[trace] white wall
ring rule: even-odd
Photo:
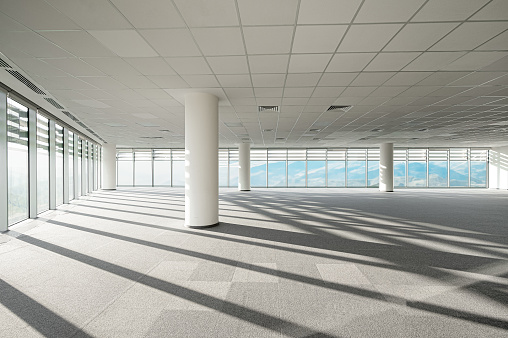
[[[493,148],[490,150],[489,173],[489,188],[496,189],[508,189],[508,147],[501,147],[497,148]]]

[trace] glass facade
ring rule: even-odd
[[[40,114],[37,114],[37,208],[38,212],[43,212],[49,210],[49,120]]]
[[[7,225],[9,226],[29,218],[35,218],[38,214],[60,205],[67,201],[75,198],[76,183],[80,178],[80,170],[75,176],[75,162],[82,153],[81,145],[78,149],[74,149],[74,139],[75,133],[56,123],[46,116],[44,112],[31,109],[8,96],[7,101],[7,148],[7,180],[6,184],[7,198]],[[92,175],[91,181],[98,182],[98,162],[96,169],[91,171]],[[90,146],[95,148],[95,156],[100,153],[100,146],[90,141]],[[98,187],[92,185],[92,190]],[[63,196],[68,191],[69,196]]]
[[[8,154],[8,225],[12,224],[28,218],[29,214],[29,192],[28,133],[28,108],[8,98],[7,105],[7,138],[8,146],[7,150]]]
[[[379,187],[379,162],[380,154],[378,148],[322,149],[251,149],[251,187]],[[464,148],[459,149],[395,148],[394,153],[394,186],[398,188],[409,187],[425,188],[442,187],[487,187],[487,168],[488,150]],[[184,186],[184,149],[159,149],[145,150],[122,149],[117,152],[118,186],[131,186],[136,185],[151,186]],[[238,149],[219,149],[219,187],[238,187]]]

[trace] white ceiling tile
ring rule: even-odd
[[[316,86],[316,85],[320,78],[322,74],[323,73],[311,73],[297,74],[293,73],[291,74],[287,74],[286,83],[286,87],[311,87]]]
[[[126,85],[127,87],[135,89],[140,88],[159,88],[154,83],[144,76],[140,75],[136,75],[138,76],[113,76],[113,78]]]
[[[284,91],[284,97],[310,97],[314,91],[314,87],[293,87],[291,88],[286,88]]]
[[[128,87],[113,78],[107,76],[97,77],[93,76],[95,77],[80,77],[78,78],[100,89],[106,90],[113,89],[124,89]]]
[[[437,85],[444,86],[468,74],[468,72],[436,72],[423,80],[418,84],[420,85],[431,86]]]
[[[132,27],[122,14],[108,1],[86,0],[75,1],[61,0],[46,0],[56,9],[69,17],[80,26],[85,29],[96,29],[100,30],[105,29],[127,29]]]
[[[79,90],[78,92],[90,98],[92,98],[98,100],[103,100],[114,99],[115,97],[111,94],[103,90],[95,89],[88,89],[84,90]]]
[[[257,88],[254,88],[255,95],[256,97],[267,98],[281,98],[283,94],[284,89],[282,87],[278,88],[261,88],[255,87]]]
[[[289,55],[249,55],[249,61],[250,69],[251,73],[286,73],[288,68],[289,59]]]
[[[11,60],[20,68],[27,73],[33,76],[51,77],[64,76],[69,76],[65,72],[59,69],[54,67],[51,63],[47,63],[38,59],[34,58],[12,58]]]
[[[358,73],[325,73],[319,82],[319,86],[334,86],[332,87],[341,86],[347,86],[357,77]]]
[[[247,74],[237,74],[235,75],[217,75],[218,80],[222,86],[223,87],[252,87],[251,77]]]
[[[406,71],[436,71],[441,69],[465,54],[465,52],[424,52],[416,59],[403,69]]]
[[[438,21],[460,21],[465,20],[489,1],[490,0],[470,0],[466,1],[462,0],[449,0],[445,1],[439,0],[430,0],[415,16],[412,21],[428,22],[431,21],[435,22]]]
[[[238,0],[238,4],[241,20],[243,25],[275,25],[294,24],[296,20],[296,17],[298,2],[293,0],[258,0],[254,1],[248,0]]]
[[[472,17],[471,20],[507,20],[508,6],[508,2],[504,0],[494,0]]]
[[[220,87],[219,83],[214,75],[182,75],[182,77],[190,86],[195,88],[210,87]]]
[[[77,58],[59,58],[55,59],[44,59],[44,61],[74,76],[104,76],[105,74],[101,71]]]
[[[360,71],[377,55],[374,53],[339,53],[334,55],[331,61],[326,70],[328,72],[351,72]]]
[[[293,35],[293,26],[282,26],[280,27],[244,27],[243,30],[247,52],[249,54],[284,54],[290,52],[292,35]]]
[[[34,78],[34,80],[43,86],[45,90],[60,89],[76,90],[87,89],[96,89],[95,87],[77,78],[73,77],[53,77],[49,78],[40,77]]]
[[[88,32],[104,45],[120,57],[156,57],[158,55],[148,43],[141,37],[137,31],[133,30],[108,30],[106,31],[90,31]]]
[[[143,75],[176,75],[175,71],[166,63],[164,59],[160,57],[154,58],[122,58],[132,66],[140,73]]]
[[[365,69],[367,71],[398,71],[403,68],[418,56],[421,54],[418,52],[402,52],[400,53],[379,53]]]
[[[78,57],[109,57],[116,55],[99,42],[86,31],[41,31],[39,33],[63,49]]]
[[[317,25],[315,26],[297,26],[292,48],[292,53],[329,53],[335,51],[346,30],[347,26],[343,25]]]
[[[411,87],[405,86],[381,86],[371,93],[370,96],[379,97],[394,97],[398,95],[406,90]]]
[[[282,99],[282,103],[283,105],[292,106],[290,105],[297,106],[305,106],[308,101],[309,98],[307,97],[300,98],[292,97],[285,97]]]
[[[379,86],[381,85],[394,75],[395,75],[395,72],[375,72],[371,73],[363,72],[358,75],[358,77],[349,85],[354,86]]]
[[[156,30],[140,30],[139,32],[161,56],[201,56],[201,54],[193,39],[191,34],[188,29],[158,29]]]
[[[224,90],[228,98],[237,97],[254,97],[254,93],[252,88],[224,88]],[[219,83],[220,81],[222,85],[222,83],[219,78]]]
[[[180,28],[185,27],[185,24],[176,10],[171,1],[163,0],[150,0],[149,4],[143,2],[138,0],[112,0],[113,3],[130,22],[134,27],[139,29],[148,28]]]
[[[72,57],[72,55],[43,37],[31,31],[15,31],[11,32],[4,32],[0,37],[0,42],[3,51],[4,46],[16,48],[34,57],[38,57],[42,58],[47,57],[49,58],[54,57]]]
[[[43,1],[21,0],[14,1],[2,1],[0,10],[13,19],[34,30],[53,30],[80,29],[74,22],[47,3]]]
[[[255,106],[256,104],[256,99],[254,98],[245,97],[243,98],[233,98],[229,100],[232,105],[235,106],[246,106],[250,105],[251,106]]]
[[[302,0],[300,4],[298,19],[298,24],[327,24],[350,23],[358,8],[362,0]]]
[[[401,24],[379,24],[375,25],[369,24],[359,25],[351,26],[344,39],[340,45],[338,51],[341,52],[376,52],[382,49],[386,44],[397,32],[402,26]]]
[[[91,65],[99,69],[105,73],[109,75],[140,75],[138,71],[137,71],[125,61],[118,57],[114,58],[82,58],[82,60]]]
[[[430,72],[400,72],[396,74],[386,82],[385,81],[385,85],[390,86],[404,86],[409,85],[407,86],[413,85],[419,82],[433,73]]]
[[[508,52],[470,52],[462,57],[441,69],[447,71],[473,71],[487,66],[495,62],[508,55]]]
[[[284,86],[284,83],[286,75],[284,74],[252,74],[252,83],[254,87],[280,87]]]
[[[18,22],[12,19],[6,15],[0,12],[0,32],[17,31],[25,31],[29,29]]]
[[[468,75],[461,78],[451,83],[452,86],[478,86],[491,81],[505,74],[501,72],[473,72]]]
[[[501,34],[483,44],[476,49],[477,50],[489,50],[493,51],[504,50],[508,50],[508,31],[506,31]]]
[[[481,69],[481,71],[508,71],[508,56],[505,57]]]
[[[367,96],[374,91],[378,87],[348,87],[342,92],[341,97],[355,97],[360,96],[365,97]]]
[[[172,69],[181,75],[184,74],[212,74],[212,72],[206,61],[204,57],[183,57],[181,58],[165,58],[166,62],[170,65]]]
[[[508,22],[466,22],[459,27],[444,38],[431,48],[431,50],[436,51],[470,50],[471,50],[491,39],[508,28]]]
[[[169,99],[170,97],[168,93],[161,89],[155,89],[151,88],[149,89],[143,88],[139,88],[141,89],[136,89],[136,93],[137,92],[144,97],[148,99]]]
[[[365,0],[359,12],[354,21],[356,23],[368,23],[391,22],[407,22],[411,17],[421,6],[426,0],[385,0],[381,1],[377,0]]]
[[[207,57],[207,61],[215,74],[249,74],[249,69],[247,64],[247,60],[246,56],[221,56],[217,57]]]
[[[457,23],[415,23],[406,25],[394,38],[386,47],[384,51],[425,51],[459,24]]]
[[[212,55],[243,55],[245,54],[242,36],[239,28],[227,27],[225,28],[194,28],[192,31],[197,43],[204,55],[208,56]]]
[[[312,95],[312,97],[319,98],[336,98],[343,92],[346,87],[316,87]]]
[[[304,73],[323,72],[333,54],[292,54],[290,58],[289,67],[288,73]]]
[[[239,25],[236,7],[234,0],[216,0],[212,1],[204,0],[175,0],[175,3],[186,22],[189,27],[237,26]]]
[[[151,76],[147,76],[149,79],[163,89],[169,89],[188,88],[189,86],[181,77],[176,75],[172,76],[171,75],[167,76],[163,76],[153,75]]]

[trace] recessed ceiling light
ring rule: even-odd
[[[242,123],[238,122],[227,122],[229,123],[224,123],[226,126],[231,127],[243,127]]]
[[[263,132],[273,132],[273,129],[264,129]]]
[[[317,132],[321,131],[321,129],[309,129],[310,132]]]
[[[375,129],[370,130],[373,132],[380,132],[383,130],[379,128],[375,128]]]

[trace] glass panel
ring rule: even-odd
[[[426,185],[427,166],[425,161],[409,161],[408,166],[408,187],[425,187]]]
[[[328,161],[328,187],[345,187],[345,161]]]
[[[268,187],[286,187],[286,161],[268,161]]]
[[[450,161],[450,187],[469,187],[469,182],[468,163],[467,161]]]
[[[251,169],[251,186],[254,187],[266,187],[267,185],[267,162],[265,161],[251,161],[250,165]]]
[[[77,171],[77,189],[76,196],[81,196],[82,186],[82,180],[81,182],[82,174],[82,140],[78,138],[78,144],[77,142],[78,148],[78,157],[77,166],[78,164]]]
[[[152,186],[152,155],[151,151],[134,151],[134,157],[135,161],[134,162],[135,166],[134,170],[135,178],[135,183],[134,181],[135,186]]]
[[[134,158],[133,154],[131,150],[122,150],[117,152],[117,186],[133,186],[133,172]]]
[[[379,161],[373,161],[369,160],[368,163],[368,174],[367,172],[368,178],[368,187],[379,187]]]
[[[68,136],[68,142],[69,156],[68,160],[69,164],[69,201],[73,199],[74,199],[74,135],[73,133],[69,131]]]
[[[448,187],[448,161],[429,161],[428,167],[429,169],[429,187]]]
[[[49,209],[49,120],[40,114],[37,114],[37,209],[38,213],[46,211]]]
[[[184,187],[185,185],[185,161],[173,161],[172,165],[173,165],[172,169],[173,173],[173,187]]]
[[[347,161],[347,187],[366,187],[366,161]]]
[[[55,129],[56,159],[56,206],[63,204],[63,185],[64,181],[63,148],[64,144],[63,135],[63,128],[57,124],[55,124]]]
[[[228,178],[228,159],[229,153],[227,149],[219,149],[219,186],[222,187],[227,187],[229,179]]]
[[[171,186],[171,161],[169,160],[154,160],[154,185],[157,186]]]
[[[8,153],[8,224],[10,225],[28,218],[29,207],[28,164],[28,109],[20,104],[10,99],[7,99],[7,131]]]
[[[471,161],[470,165],[471,177],[471,187],[486,187],[487,169],[487,163],[484,161]]]
[[[405,187],[406,185],[406,161],[394,161],[394,187]]]
[[[238,150],[229,150],[229,187],[238,187],[238,177],[239,173],[238,168],[239,163],[238,154]]]
[[[307,161],[307,183],[308,187],[326,187],[326,161]]]
[[[291,187],[305,187],[305,176],[306,168],[305,161],[288,161],[288,186]]]

